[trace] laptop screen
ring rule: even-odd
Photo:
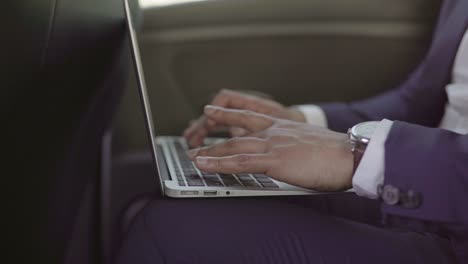
[[[150,102],[146,85],[144,74],[137,37],[137,31],[138,19],[141,11],[138,0],[124,0],[124,5],[126,18],[130,39],[131,48],[135,71],[136,75],[141,99],[143,107],[143,110],[149,138],[151,145],[154,162],[155,161],[158,171],[158,177],[161,183],[161,189],[163,195],[164,193],[164,183],[161,174],[160,167],[158,163],[158,155],[155,140],[156,135],[154,128],[151,109]]]

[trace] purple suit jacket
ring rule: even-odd
[[[441,120],[447,100],[445,86],[451,81],[452,69],[457,51],[468,24],[468,0],[445,0],[443,4],[431,46],[425,58],[405,82],[395,89],[376,97],[367,100],[350,103],[331,103],[321,105],[327,117],[330,129],[344,132],[350,127],[360,122],[387,118],[395,121],[385,145],[385,185],[390,185],[402,192],[410,190],[419,193],[422,200],[421,204],[415,208],[406,208],[400,205],[390,205],[383,202],[382,209],[386,223],[421,232],[436,233],[452,239],[458,258],[468,261],[468,135],[461,135],[436,128]]]

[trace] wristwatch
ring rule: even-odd
[[[378,121],[369,121],[367,122],[359,123],[348,130],[348,135],[351,146],[351,151],[354,157],[353,173],[355,172],[363,156],[367,146],[369,143],[372,135],[380,122]]]

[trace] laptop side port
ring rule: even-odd
[[[181,191],[180,194],[183,195],[189,195],[194,196],[192,195],[197,195],[200,193],[197,191]]]
[[[217,191],[203,191],[204,196],[217,196]]]

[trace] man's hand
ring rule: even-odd
[[[305,118],[302,113],[294,109],[288,108],[274,101],[255,96],[229,90],[222,90],[216,95],[211,104],[217,106],[234,109],[242,109],[264,114],[283,119],[292,120],[299,122],[305,122]],[[209,133],[219,129],[220,125],[219,123],[211,119],[207,119],[205,115],[203,115],[197,120],[191,121],[190,126],[184,131],[184,136],[191,147],[197,147],[202,145],[204,139]],[[244,129],[232,126],[228,126],[232,135],[235,136],[243,136],[246,132]]]
[[[322,191],[337,191],[351,188],[352,180],[353,157],[345,134],[334,132],[324,128],[288,120],[284,120],[244,110],[236,110],[217,107],[207,106],[204,111],[207,118],[221,124],[242,128],[248,131],[248,135],[244,137],[233,138],[223,143],[207,147],[191,150],[188,155],[193,159],[200,170],[217,173],[263,173],[277,180],[305,188]]]

